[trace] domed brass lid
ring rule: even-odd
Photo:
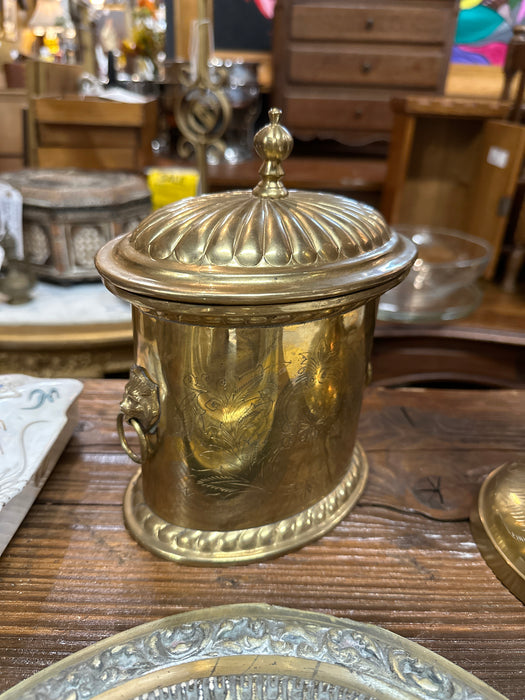
[[[271,109],[270,124],[259,131],[255,138],[255,148],[264,161],[260,169],[261,180],[253,191],[237,191],[207,195],[180,201],[159,210],[148,217],[130,234],[107,243],[97,255],[96,264],[103,278],[115,292],[165,300],[203,304],[246,305],[304,301],[347,295],[357,291],[370,290],[370,297],[395,285],[409,269],[415,257],[415,248],[410,241],[390,230],[382,216],[371,207],[341,196],[311,192],[287,191],[280,181],[284,173],[281,163],[291,152],[293,141],[288,131],[279,124],[280,110]]]

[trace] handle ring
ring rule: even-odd
[[[140,423],[137,419],[131,418],[128,422],[137,434],[140,444],[140,455],[134,452],[128,443],[125,435],[123,422],[124,420],[124,415],[121,411],[117,417],[117,429],[121,445],[128,456],[136,463],[141,464],[149,452],[149,448],[148,441]]]

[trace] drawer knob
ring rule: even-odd
[[[363,109],[361,108],[356,108],[354,112],[354,118],[359,119],[361,119],[363,115]]]
[[[366,19],[365,24],[365,30],[367,30],[369,31],[373,29],[374,25],[374,19],[370,17]]]
[[[361,66],[361,70],[363,74],[367,74],[371,71],[372,67],[371,63],[368,61],[364,61]]]

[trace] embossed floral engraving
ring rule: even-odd
[[[263,698],[317,698],[329,700],[350,700],[391,697],[402,700],[503,700],[501,696],[474,677],[422,647],[380,628],[321,615],[258,605],[238,605],[185,614],[131,630],[95,647],[92,654],[81,652],[82,658],[76,661],[74,657],[53,675],[46,671],[38,674],[24,693],[6,695],[5,700],[45,700],[62,697],[72,700],[86,700],[121,686],[118,698],[134,698],[137,694],[122,688],[124,683],[151,675],[151,686],[139,697],[147,699],[160,697],[193,700],[196,688],[201,688],[200,700],[207,698],[244,698],[246,687],[265,691],[255,696]],[[247,672],[215,675],[213,683],[196,682],[208,659],[212,670],[220,660],[223,671],[232,657],[246,657],[249,666],[269,656],[275,663],[275,672],[260,675]],[[179,672],[176,685],[160,686],[154,672],[176,666]],[[338,681],[318,683],[316,670],[322,665],[325,672],[333,665]],[[277,687],[288,692],[276,695]],[[297,661],[293,671],[288,670]]]
[[[367,461],[359,447],[354,451],[365,364],[364,355],[363,313],[357,309],[344,315],[283,327],[193,326],[138,312],[137,361],[158,384],[161,407],[154,448],[142,462],[142,475],[128,489],[124,505],[126,524],[135,538],[155,554],[174,560],[230,563],[271,556],[300,546],[330,530],[358,500],[366,481]]]
[[[260,465],[260,460],[273,426],[278,389],[281,331],[277,329],[246,329],[236,335],[235,351],[229,337],[231,330],[219,328],[197,328],[193,329],[189,360],[186,366],[188,371],[184,378],[182,410],[188,447],[190,470],[196,482],[218,496],[229,497],[249,488],[253,480],[253,473]],[[229,345],[229,353],[224,349]]]

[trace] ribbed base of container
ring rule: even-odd
[[[124,500],[124,515],[126,525],[131,534],[141,545],[158,556],[185,564],[218,566],[240,564],[266,559],[300,547],[320,537],[333,528],[349,511],[358,500],[365,486],[368,474],[368,462],[362,447],[357,443],[344,478],[334,490],[315,504],[292,516],[276,522],[246,529],[225,531],[208,531],[184,528],[168,522],[156,515],[146,503],[143,496],[141,470],[135,474],[127,488]]]

